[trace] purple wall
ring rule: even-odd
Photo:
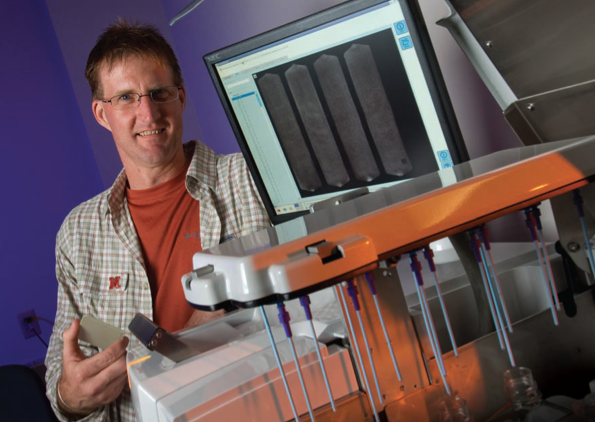
[[[46,0],[52,21],[82,116],[103,182],[106,187],[111,186],[122,166],[110,132],[97,124],[92,113],[90,90],[84,77],[84,71],[88,54],[93,47],[99,34],[119,16],[136,20],[143,23],[151,23],[160,29],[166,39],[173,44],[173,42],[160,0],[103,0],[94,2],[75,0]],[[189,97],[184,115],[185,135],[184,140],[201,139],[201,134],[192,99]]]
[[[203,141],[216,151],[221,153],[238,152],[239,148],[204,63],[203,56],[208,53],[324,9],[342,2],[344,0],[291,1],[287,0],[206,0],[192,12],[174,24],[171,28],[177,53],[184,73],[189,93],[194,102],[204,137]],[[177,1],[162,0],[168,21],[176,15],[191,0]]]
[[[0,178],[2,182],[2,205],[0,209],[0,260],[2,293],[0,297],[0,319],[3,324],[3,334],[0,349],[0,365],[14,363],[30,363],[44,358],[46,349],[36,337],[24,340],[15,316],[23,311],[33,308],[38,316],[53,320],[56,308],[56,290],[54,248],[56,234],[63,219],[74,206],[103,189],[87,136],[44,0],[22,1],[0,2],[0,27],[2,32],[0,77],[3,92],[0,119],[3,134],[0,146]],[[51,325],[41,321],[42,337],[47,341],[51,332]]]

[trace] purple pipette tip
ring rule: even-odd
[[[360,306],[359,301],[357,297],[358,295],[358,291],[357,287],[353,281],[354,280],[350,280],[348,281],[347,282],[347,292],[351,299],[352,299],[353,305],[355,310],[358,311],[360,310]]]
[[[312,320],[312,315],[310,307],[310,303],[311,303],[308,295],[306,295],[299,298],[300,303],[303,308],[306,315],[307,320]]]
[[[423,279],[421,273],[421,264],[418,260],[416,252],[411,252],[410,255],[410,266],[413,272],[416,276],[416,282],[417,282],[419,286],[423,286]]]
[[[364,274],[364,276],[366,280],[371,291],[372,295],[376,296],[375,282],[373,274],[370,272]]]
[[[292,333],[291,328],[289,323],[290,319],[290,315],[289,314],[285,309],[285,305],[281,302],[277,304],[278,311],[279,311],[278,315],[279,321],[283,326],[284,327],[287,338],[291,338],[292,337]]]
[[[536,224],[535,220],[531,211],[527,209],[526,211],[525,209],[526,216],[527,214],[526,224],[529,229],[532,239],[534,242],[538,239],[535,232]]]
[[[542,230],[542,226],[540,216],[541,216],[541,212],[537,206],[533,206],[532,209],[532,213],[536,223],[536,226],[538,230]]]
[[[573,191],[574,195],[573,196],[573,201],[575,204],[577,208],[579,215],[580,219],[584,217],[583,203],[583,199],[578,189],[577,189]]]
[[[480,232],[478,232],[484,245],[486,249],[486,250],[490,250],[491,247],[489,239],[489,231],[488,229],[484,224],[479,231]]]
[[[434,255],[433,251],[429,246],[425,246],[423,252],[424,256],[428,263],[431,272],[436,272],[436,269],[435,264],[433,259]]]
[[[470,245],[474,253],[477,262],[481,264],[482,262],[481,256],[479,252],[479,247],[480,247],[479,243],[479,239],[477,238],[475,233],[470,233],[471,237]]]

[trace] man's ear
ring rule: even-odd
[[[92,110],[95,118],[98,123],[102,126],[111,131],[111,127],[107,119],[105,109],[105,103],[99,100],[93,100],[92,105]]]
[[[182,85],[179,93],[179,97],[182,104],[182,111],[184,111],[186,103],[186,94],[185,87],[186,86]]]

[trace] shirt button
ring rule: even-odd
[[[143,289],[146,290],[150,289],[149,288],[149,284],[148,283],[144,283],[143,285]]]

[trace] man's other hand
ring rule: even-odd
[[[104,350],[90,357],[86,357],[79,347],[78,338],[80,327],[80,321],[76,318],[71,325],[63,334],[63,364],[61,377],[58,383],[59,394],[58,402],[61,409],[65,414],[86,415],[118,398],[127,381],[126,364],[126,348],[129,341],[127,337],[123,337]]]

